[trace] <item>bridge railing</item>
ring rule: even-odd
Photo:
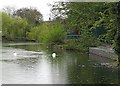
[[[81,35],[66,35],[65,39],[78,39],[80,36]]]

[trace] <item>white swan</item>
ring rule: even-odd
[[[14,52],[13,55],[16,56],[17,56],[17,53]]]
[[[55,58],[56,57],[56,53],[52,53],[52,57]]]

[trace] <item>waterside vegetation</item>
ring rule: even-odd
[[[88,2],[88,3],[67,2],[66,2],[55,2],[54,4],[50,5],[52,7],[51,12],[53,17],[48,20],[50,21],[43,21],[43,17],[41,13],[34,8],[23,8],[16,10],[12,12],[5,11],[1,12],[2,16],[2,36],[3,40],[16,41],[32,41],[45,44],[46,45],[61,45],[65,47],[67,49],[77,49],[83,51],[88,51],[88,47],[97,46],[104,44],[114,45],[113,46],[116,50],[117,52],[119,49],[119,45],[118,41],[119,37],[119,26],[118,22],[119,8],[119,3],[117,2],[110,2],[92,3]],[[68,35],[72,36],[68,39],[67,37]],[[77,35],[77,37],[74,36]]]

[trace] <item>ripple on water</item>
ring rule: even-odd
[[[0,60],[6,61],[9,60],[24,59],[25,58],[36,58],[41,57],[42,54],[43,56],[43,52],[27,51],[23,49],[18,49],[7,47],[3,47],[2,52],[2,57],[0,57]],[[18,54],[16,55],[15,57],[14,52]]]

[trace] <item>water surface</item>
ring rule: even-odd
[[[68,51],[60,49],[55,48],[53,49],[49,49],[38,44],[14,43],[10,43],[12,44],[3,44],[2,49],[2,57],[0,57],[0,64],[2,61],[2,83],[11,84],[99,84],[117,84],[118,82],[118,69],[110,64],[112,61],[110,60],[95,56],[87,54],[88,53],[82,53],[74,51]],[[53,59],[51,55],[54,51],[57,55],[57,57]],[[12,55],[15,51],[18,55],[16,56]]]

